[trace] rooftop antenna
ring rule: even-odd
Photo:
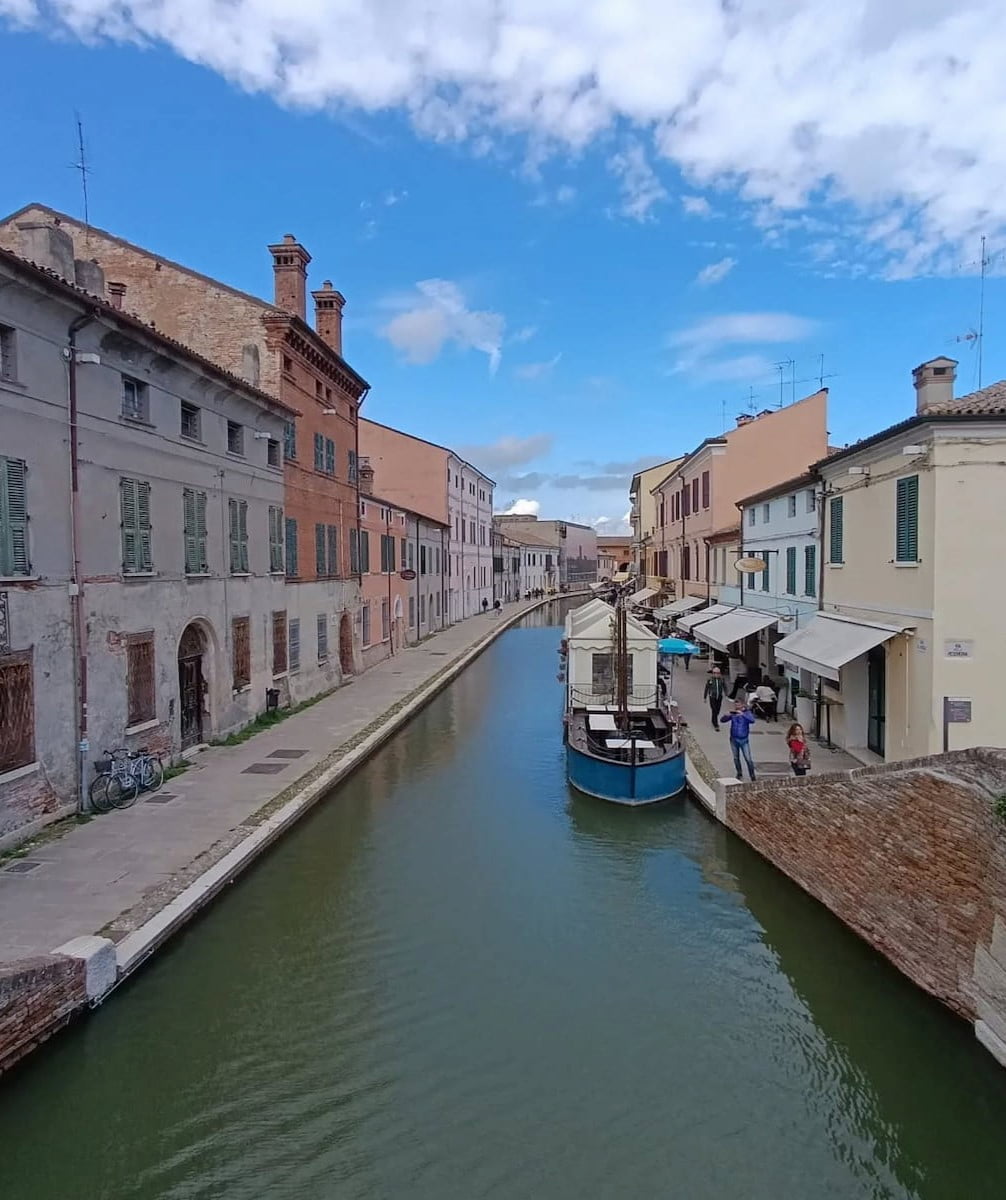
[[[88,188],[88,177],[90,173],[90,168],[87,163],[82,120],[79,113],[75,113],[75,118],[77,130],[78,154],[78,160],[69,165],[80,173],[83,199],[83,211],[86,239],[89,233],[89,211]]]
[[[983,371],[984,306],[985,285],[988,268],[992,261],[992,257],[986,251],[986,235],[981,236],[981,255],[978,263],[968,263],[968,267],[979,266],[980,283],[979,290],[979,309],[977,329],[971,328],[966,334],[955,337],[954,341],[959,343],[966,342],[972,348],[977,350],[977,389],[981,390]]]

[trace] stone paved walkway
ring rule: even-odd
[[[152,799],[141,797],[132,809],[99,816],[30,851],[26,857],[9,861],[0,870],[0,961],[47,953],[75,936],[100,932],[116,941],[165,905],[185,885],[250,834],[258,813],[341,746],[347,751],[394,707],[431,681],[494,629],[535,604],[522,602],[504,607],[502,619],[489,615],[473,617],[377,665],[320,702],[237,746],[212,748],[198,755],[186,772],[168,781]]]
[[[703,660],[693,661],[687,672],[679,662],[674,667],[674,693],[691,735],[709,760],[719,777],[733,779],[735,775],[726,724],[721,726],[719,732],[713,732],[708,706],[701,696],[707,677],[708,664]],[[751,731],[750,742],[757,775],[764,777],[790,775],[789,758],[784,735],[791,721],[787,716],[780,716],[777,722],[757,721]],[[811,741],[812,772],[817,774],[851,769],[863,765],[842,751],[827,749]],[[724,703],[721,715],[729,712],[730,702],[728,698]]]

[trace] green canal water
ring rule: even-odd
[[[560,631],[543,617],[507,634],[383,751],[100,1010],[55,1041],[0,1085],[0,1194],[6,1200],[526,1200],[813,1200],[824,1198],[999,1200],[1006,1194],[1006,1074],[976,1046],[971,1031],[922,995],[806,896],[687,801],[650,811],[623,811],[571,794],[564,781],[556,659]]]

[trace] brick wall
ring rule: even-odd
[[[0,965],[0,1074],[35,1048],[70,1020],[73,1015],[85,1007],[87,1001],[85,987],[86,963],[82,960],[54,954]]]
[[[40,770],[0,786],[0,838],[48,817],[54,818],[65,806],[53,790]]]
[[[977,749],[826,776],[767,781],[726,790],[726,824],[889,959],[912,980],[966,1018],[987,1022],[1006,1043],[1006,827],[995,813],[995,798],[1006,791],[1006,750]]]

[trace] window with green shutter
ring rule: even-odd
[[[296,435],[296,427],[293,421],[288,421],[284,423],[284,435],[283,439],[284,455],[284,459],[288,461],[295,461],[297,458]]]
[[[289,619],[288,626],[289,649],[288,656],[288,670],[293,673],[300,670],[300,624],[299,619]]]
[[[328,574],[333,577],[338,576],[339,572],[338,557],[338,527],[334,525],[327,525],[327,531],[328,553]]]
[[[350,533],[350,574],[355,575],[360,574],[359,535],[359,531],[355,528],[351,528]]]
[[[817,580],[816,545],[809,545],[804,548],[804,594],[811,597],[815,596],[817,591]]]
[[[229,512],[230,556],[230,569],[232,573],[248,573],[249,567],[247,525],[247,501],[232,499],[228,500]]]
[[[333,439],[325,439],[325,461],[324,468],[326,472],[331,475],[335,475],[336,451],[336,447]]]
[[[770,589],[770,566],[767,558],[765,568],[761,573],[761,590],[767,593]]]
[[[843,497],[832,497],[829,506],[829,540],[830,560],[831,564],[840,564],[844,562],[843,533]]]
[[[150,509],[150,483],[127,478],[120,478],[120,503],[123,574],[147,573],[152,570]]]
[[[796,595],[797,585],[797,547],[791,546],[786,549],[786,593],[792,595]]]
[[[358,463],[356,451],[350,450],[348,453],[348,480],[352,483],[356,483],[358,476]]]
[[[915,475],[897,479],[896,518],[896,549],[895,560],[899,563],[916,563],[918,559],[918,491],[919,477]]]
[[[284,529],[283,516],[283,511],[281,507],[269,506],[269,536],[270,572],[282,572],[284,568],[283,563],[283,533]]]
[[[318,663],[322,664],[328,661],[329,654],[328,643],[328,618],[327,614],[318,614],[316,619],[317,635],[317,655]]]
[[[288,578],[295,578],[299,577],[298,564],[298,525],[296,519],[286,518],[285,527],[286,574]]]
[[[325,448],[323,435],[315,432],[313,441],[314,447],[314,468],[323,472],[325,464]]]
[[[26,486],[26,464],[22,460],[0,456],[0,576],[26,575],[30,573],[28,552]]]
[[[183,492],[183,526],[185,569],[185,574],[205,574],[208,570],[207,554],[206,550],[207,540],[206,511],[207,493],[186,488]]]
[[[361,573],[365,574],[370,572],[369,535],[369,531],[360,530],[360,569]]]
[[[326,526],[321,523],[316,523],[315,528],[316,550],[316,573],[317,577],[322,578],[328,574],[327,569],[327,557]]]

